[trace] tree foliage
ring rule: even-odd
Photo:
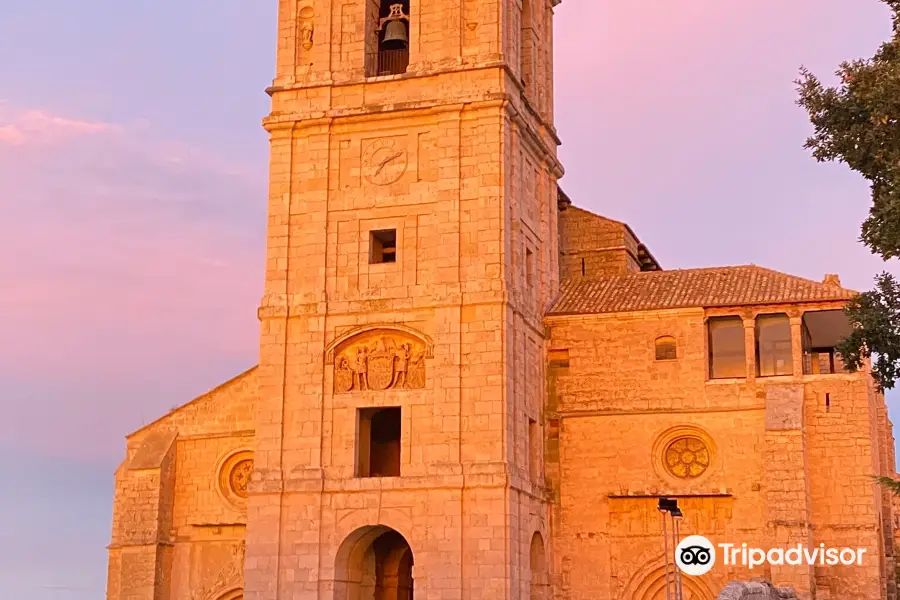
[[[836,348],[847,365],[853,370],[858,369],[865,359],[870,358],[874,348],[876,352],[872,364],[872,375],[879,386],[891,388],[900,376],[900,283],[888,273],[882,273],[876,280],[876,286],[874,290],[860,294],[850,301],[846,309],[850,322],[857,325],[851,332]]]
[[[883,43],[872,58],[843,62],[837,71],[840,83],[830,88],[804,67],[797,82],[799,95],[798,104],[806,110],[815,131],[804,145],[819,162],[842,162],[868,180],[871,192],[871,204],[868,217],[863,224],[860,239],[871,251],[886,260],[900,256],[900,0],[881,0],[893,10],[893,34],[891,39]],[[847,313],[855,329],[841,344],[839,349],[848,367],[854,370],[861,368],[866,358],[874,357],[873,376],[883,389],[892,389],[900,376],[900,311],[898,307],[898,283],[888,273],[877,277],[875,290],[862,294],[848,305]]]

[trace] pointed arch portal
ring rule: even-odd
[[[347,537],[339,548],[335,562],[335,577],[334,600],[413,600],[413,554],[410,545],[400,533],[386,526],[368,526],[356,530]]]

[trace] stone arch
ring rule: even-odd
[[[529,596],[530,600],[549,600],[550,596],[549,591],[549,577],[545,543],[543,537],[539,531],[534,533],[531,540],[529,556],[530,576],[530,587]]]
[[[629,584],[625,597],[635,600],[666,600],[666,573],[665,566],[660,563],[654,563],[654,565],[641,571],[634,576]],[[715,600],[715,596],[712,592],[707,577],[691,577],[682,573],[681,578],[684,595],[684,600]],[[674,595],[674,573],[675,565],[670,563],[669,570],[669,579],[672,584],[672,592]]]
[[[215,600],[243,600],[243,588],[235,588],[215,597]]]
[[[411,546],[404,536],[392,528],[382,525],[370,525],[356,529],[345,538],[338,549],[335,559],[334,582],[334,600],[414,600],[414,585],[413,574],[414,556]]]

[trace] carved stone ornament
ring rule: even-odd
[[[681,479],[692,479],[700,476],[706,471],[710,464],[710,453],[704,441],[698,437],[690,436],[680,437],[669,443],[665,450],[663,460],[665,467],[672,475]]]
[[[245,554],[246,546],[244,540],[229,546],[227,555],[220,558],[217,562],[221,561],[217,566],[215,577],[206,579],[200,587],[194,589],[190,596],[190,600],[243,600],[243,592]]]
[[[424,342],[402,331],[380,330],[374,330],[362,333],[347,340],[336,349],[334,355],[334,393],[374,391],[393,389],[423,389],[426,383],[426,359],[430,353]]]
[[[231,454],[220,464],[218,478],[220,494],[231,504],[241,508],[245,507],[248,494],[248,487],[254,466],[252,453],[248,450],[243,450]]]
[[[229,483],[232,492],[239,497],[243,498],[247,498],[247,488],[253,469],[253,461],[249,459],[238,461],[232,468],[229,477]]]
[[[298,19],[298,30],[300,47],[305,50],[310,50],[314,42],[314,12],[313,8],[309,6],[305,6],[299,10]]]

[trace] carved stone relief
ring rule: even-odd
[[[204,565],[210,574],[201,584],[193,589],[189,600],[240,600],[244,597],[242,592],[245,554],[245,541],[240,541],[230,545],[225,552],[219,551],[202,556],[201,562],[211,562],[211,564]]]
[[[248,449],[230,454],[220,465],[218,471],[218,485],[220,493],[225,500],[239,508],[243,508],[246,504],[246,500],[248,495],[247,490],[253,470],[253,455]]]
[[[298,13],[298,45],[303,50],[310,50],[314,42],[313,38],[314,34],[314,11],[312,7],[308,6],[303,6]]]
[[[401,331],[381,330],[374,330],[359,334],[340,345],[334,355],[334,393],[374,391],[393,389],[421,389],[425,387],[426,379],[426,361],[428,349],[422,341]]]

